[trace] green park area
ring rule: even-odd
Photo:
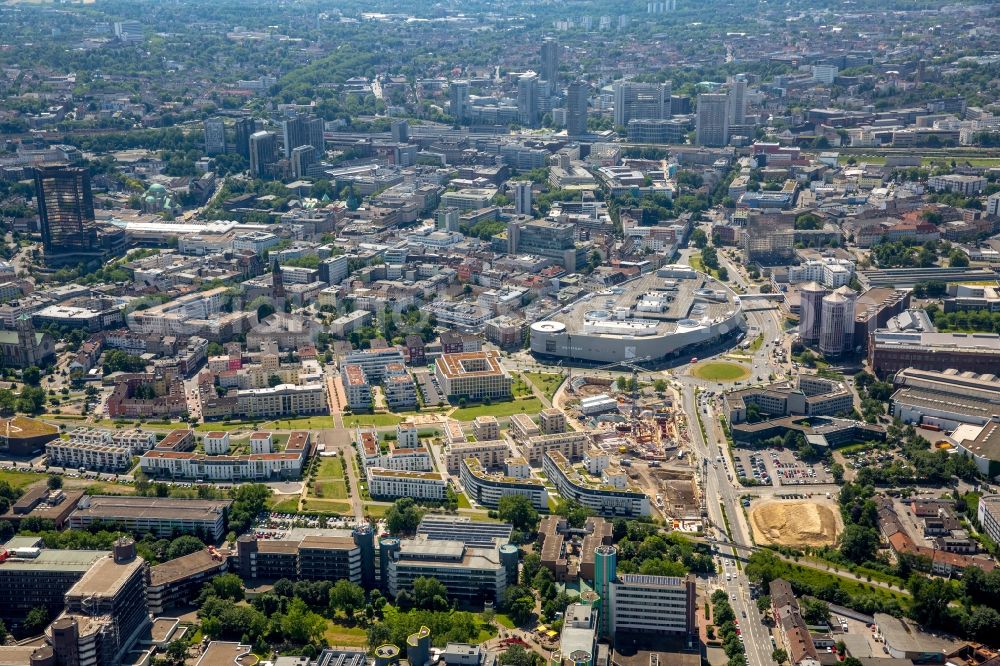
[[[750,368],[744,365],[737,363],[722,361],[707,361],[698,364],[693,367],[692,372],[694,376],[707,381],[732,381],[747,379],[751,373]]]
[[[345,474],[342,460],[339,456],[323,457],[320,462],[318,472],[312,484],[308,494],[310,498],[327,499],[346,499],[348,495]]]
[[[358,426],[374,426],[378,427],[398,425],[403,419],[396,414],[380,413],[368,414],[346,415],[343,418],[344,426],[348,428],[354,428]]]
[[[46,478],[42,475],[26,472],[4,470],[0,472],[0,482],[8,482],[13,488],[18,489],[25,487],[36,481],[40,481]]]
[[[451,417],[457,420],[465,422],[471,421],[480,416],[494,416],[498,418],[508,417],[520,413],[536,413],[542,409],[542,403],[535,397],[517,399],[510,401],[476,405],[459,408],[452,413]]]
[[[523,375],[551,401],[562,382],[564,378],[560,373],[549,373],[525,372]]]

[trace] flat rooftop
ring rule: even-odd
[[[44,571],[78,573],[86,573],[95,562],[108,555],[108,551],[78,550],[52,550],[42,549],[36,558],[10,558],[0,564],[0,572],[13,570],[24,571]],[[7,547],[11,547],[9,542]]]
[[[155,519],[170,520],[213,521],[232,504],[232,500],[214,500],[158,498],[135,496],[90,496],[88,506],[78,506],[73,515],[85,515],[94,519],[109,518]]]
[[[702,321],[722,318],[737,308],[733,295],[728,289],[713,279],[699,273],[695,279],[660,277],[654,271],[635,280],[611,288],[578,302],[570,311],[557,313],[550,319],[563,323],[572,331],[583,331],[586,325],[608,328],[606,333],[599,330],[587,332],[610,337],[617,335],[612,331],[617,326],[622,329],[620,336],[631,336],[642,333],[636,328],[651,328],[657,336],[672,333],[684,328],[701,325]],[[659,303],[661,311],[639,310],[635,308],[641,301],[648,304]],[[615,319],[615,310],[628,309],[627,319]]]
[[[146,562],[140,557],[135,557],[131,561],[119,564],[115,562],[111,555],[107,555],[96,562],[67,592],[67,596],[90,597],[102,597],[114,595],[125,583],[133,573],[141,568]]]
[[[233,642],[211,641],[195,666],[255,666],[259,661],[257,657],[251,653],[251,646]]]
[[[210,571],[222,565],[229,553],[227,550],[218,550],[222,560],[215,559],[206,548],[152,567],[150,571],[150,585],[155,586],[168,584],[188,577],[195,574]]]

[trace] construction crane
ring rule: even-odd
[[[632,389],[631,393],[632,403],[630,417],[634,420],[638,419],[639,413],[639,388],[638,373],[648,371],[637,364],[652,360],[648,357],[645,358],[635,359],[635,361],[617,361],[591,369],[596,371],[607,370],[618,367],[630,369],[632,373],[631,385]]]

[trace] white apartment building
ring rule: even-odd
[[[47,460],[49,465],[67,468],[84,468],[92,470],[127,470],[131,465],[133,453],[130,449],[112,444],[93,443],[76,440],[68,440],[56,439],[46,445]]]
[[[224,455],[229,452],[230,442],[229,433],[224,431],[211,432],[206,433],[203,440],[204,450],[207,455]]]
[[[435,375],[444,393],[449,397],[465,397],[473,400],[508,398],[512,395],[512,379],[510,373],[502,366],[499,353],[494,351],[481,351],[441,355],[435,362]]]
[[[985,533],[995,542],[1000,542],[1000,495],[985,495],[980,498],[977,513],[977,517],[980,525]]]
[[[380,468],[368,468],[369,493],[373,497],[383,497],[387,498],[410,497],[417,499],[445,500],[446,483],[441,474],[434,472],[428,472],[395,470]]]
[[[359,411],[371,409],[372,404],[372,390],[366,374],[360,365],[354,363],[341,365],[341,376],[346,395],[348,406],[352,411]]]
[[[341,367],[347,364],[354,364],[361,367],[369,381],[377,383],[381,382],[384,375],[386,366],[392,363],[404,364],[404,356],[402,350],[398,347],[391,347],[383,349],[355,350],[345,355],[341,361]]]
[[[529,438],[523,446],[524,453],[529,462],[536,465],[541,463],[546,452],[556,451],[562,454],[568,460],[582,459],[589,450],[592,443],[592,438],[589,432],[570,431],[570,432],[537,435]]]
[[[494,468],[503,465],[511,455],[511,449],[505,441],[497,440],[493,441],[482,441],[474,443],[452,444],[446,449],[446,466],[449,473],[459,474],[462,460],[469,457],[477,459],[483,467]]]
[[[265,250],[278,244],[280,241],[279,237],[272,233],[261,231],[250,231],[236,236],[233,240],[233,250],[250,250],[257,254],[262,254]]]
[[[788,281],[792,284],[807,282],[817,282],[828,288],[833,289],[849,284],[855,272],[855,266],[854,262],[844,259],[824,258],[805,262],[798,266],[789,266],[788,271]]]
[[[276,417],[290,415],[324,414],[328,412],[326,386],[322,383],[300,385],[282,384],[272,387],[237,391],[238,413],[247,418],[264,417]]]
[[[945,175],[933,176],[928,179],[928,187],[933,190],[950,192],[964,195],[965,196],[975,196],[985,189],[987,181],[984,177],[978,176],[955,174],[947,174]]]
[[[273,450],[273,435],[269,432],[254,432],[249,439],[250,445],[251,453],[256,454],[270,454]]]
[[[487,441],[498,440],[500,436],[500,428],[499,423],[495,416],[488,415],[476,417],[473,423],[473,433],[476,439],[480,441]]]

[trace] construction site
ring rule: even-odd
[[[593,451],[619,464],[632,482],[648,495],[654,511],[678,529],[695,532],[702,528],[701,498],[696,476],[698,470],[690,454],[687,418],[679,407],[679,398],[671,388],[657,392],[651,382],[640,382],[640,373],[648,372],[627,362],[610,366],[631,371],[631,377],[625,375],[626,385],[617,378],[599,377],[595,373],[585,372],[571,378],[565,385],[563,397],[567,413],[593,434]]]

